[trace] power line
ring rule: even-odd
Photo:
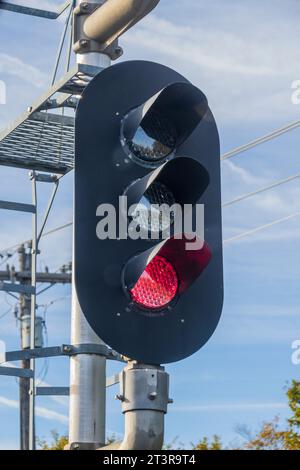
[[[297,216],[300,215],[300,211],[295,213],[288,216],[277,220],[268,224],[263,225],[258,227],[254,229],[233,237],[229,239],[224,240],[223,242],[224,244],[238,239],[243,238],[253,233],[255,233],[279,223],[284,222],[282,221],[288,220]],[[262,188],[263,189],[259,190],[253,194],[249,192],[249,195],[241,196],[238,200],[234,200],[224,204],[223,207],[234,203],[246,198],[259,192],[261,192],[267,190],[267,188]],[[43,236],[49,235],[56,232],[73,225],[72,221],[70,223],[63,225],[52,230],[44,234]],[[278,181],[276,185],[280,185]],[[296,178],[296,174],[293,178],[294,179]],[[275,187],[275,184],[271,186]],[[271,188],[269,187],[268,187],[269,190]],[[283,182],[280,183],[281,184],[283,184]],[[300,177],[300,175],[297,176]]]
[[[10,307],[7,311],[0,316],[0,320],[1,320],[12,311],[13,307]]]
[[[300,211],[290,215],[276,220],[270,223],[263,225],[251,230],[244,232],[243,233],[225,240],[222,242],[225,244],[245,237],[263,230],[290,219],[295,218],[295,217],[300,215]],[[69,223],[64,225],[50,231],[44,234],[44,236],[58,231],[70,226],[74,223],[71,222]],[[232,204],[237,201],[229,201],[231,202],[225,204]],[[240,197],[242,198],[249,197],[249,195],[247,195]],[[290,178],[296,179],[296,174],[295,176]],[[264,189],[258,191],[266,190],[266,188],[262,188]],[[276,185],[280,184],[278,182]],[[297,176],[300,177],[300,175]],[[283,184],[283,182],[280,183]]]
[[[40,237],[42,238],[46,236],[50,235],[66,228],[73,225],[73,222],[70,222],[63,225],[50,230],[48,232],[42,233],[44,234]],[[33,240],[31,239],[27,239],[29,240],[24,241],[7,248],[0,251],[0,253],[5,253],[8,251],[13,250],[17,248],[21,245],[29,243]]]
[[[270,133],[247,144],[238,147],[222,155],[221,158],[222,161],[244,152],[255,147],[271,140],[299,127],[300,127],[300,120],[283,127],[276,130]],[[254,195],[285,183],[297,178],[300,177],[300,174],[269,186],[261,189],[256,192],[250,193],[237,199],[224,204],[223,203],[223,207],[225,207]],[[73,221],[63,225],[44,233],[42,236],[43,237],[50,235],[73,225]],[[0,251],[0,254],[19,247],[21,243],[19,243]],[[24,241],[23,244],[28,243],[32,241],[32,239]]]
[[[276,182],[270,185],[264,187],[260,189],[246,194],[236,198],[223,204],[222,207],[227,207],[231,205],[251,197],[261,193],[279,186],[292,181],[300,177],[300,173],[299,173],[295,175]]]
[[[257,190],[238,197],[234,199],[223,204],[222,207],[224,208],[256,195],[287,183],[299,178],[300,178],[300,173],[294,175],[284,179],[276,182]],[[50,230],[44,233],[42,236],[43,237],[50,235],[69,227],[73,225],[73,222],[70,222],[63,225]],[[1,254],[10,250],[13,250],[23,244],[29,243],[33,240],[30,239],[17,244],[0,251]],[[300,127],[300,120],[299,125]]]
[[[238,240],[266,229],[283,222],[289,220],[298,216],[300,216],[300,211],[297,212],[290,215],[276,220],[270,223],[260,226],[248,231],[244,232],[241,234],[232,237],[223,241],[224,245],[225,244]]]
[[[50,235],[57,232],[58,231],[62,230],[73,225],[73,222],[68,222],[70,223],[67,223],[63,225],[53,229],[49,231],[44,233],[42,236],[43,237],[48,236],[46,235]]]
[[[291,131],[299,127],[300,127],[300,121],[295,121],[295,122],[283,127],[276,130],[270,133],[247,144],[238,147],[222,155],[221,158],[222,161],[233,157],[257,146],[267,142],[282,135],[287,132]]]

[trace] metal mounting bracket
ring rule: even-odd
[[[97,443],[79,442],[73,442],[72,444],[68,444],[65,448],[64,450],[68,450],[72,451],[77,450],[95,450],[100,449],[98,448],[104,445],[101,443]]]
[[[0,4],[0,9],[16,13],[18,13],[38,17],[48,19],[56,19],[70,6],[70,1],[68,1],[59,7],[58,12],[34,8],[3,1]]]
[[[23,285],[11,283],[0,281],[0,291],[9,292],[13,292],[27,295],[31,295],[35,293],[35,290],[33,286],[29,285]]]
[[[31,369],[10,367],[6,367],[4,366],[5,367],[0,367],[0,376],[8,376],[24,378],[33,378],[34,375],[32,370]]]
[[[38,396],[69,396],[70,392],[70,387],[65,387],[53,386],[55,387],[47,386],[43,386],[41,387],[36,387],[35,391],[36,390],[35,394]],[[119,374],[116,374],[106,379],[106,388],[110,387],[119,383]],[[1,374],[1,367],[0,369],[0,376]]]
[[[165,371],[163,367],[157,366],[143,365],[143,364],[131,362],[127,366],[120,374],[120,393],[116,397],[122,404],[122,413],[139,410],[152,410],[167,413],[167,406],[171,401],[169,398],[169,376]]]
[[[35,213],[36,211],[36,209],[34,205],[30,204],[19,203],[7,201],[0,201],[0,209],[4,209],[7,210],[24,212],[31,213]]]
[[[91,14],[97,9],[101,7],[106,0],[103,0],[102,3],[82,3],[77,6],[74,10],[73,49],[75,53],[85,53],[96,52],[105,54],[109,56],[111,60],[115,60],[119,58],[123,53],[123,49],[119,45],[116,39],[111,45],[103,44],[91,39],[85,35],[84,30],[84,23],[87,17]]]
[[[22,360],[36,359],[48,357],[70,356],[82,354],[93,354],[107,357],[107,359],[116,361],[125,362],[123,358],[117,353],[105,345],[90,343],[92,344],[86,343],[88,344],[77,344],[73,345],[69,344],[64,344],[60,346],[49,347],[45,348],[38,348],[21,350],[6,352],[1,358],[1,362],[10,362]]]

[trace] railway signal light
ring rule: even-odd
[[[179,360],[190,355],[202,347],[214,332],[221,314],[223,297],[220,168],[220,155],[218,131],[204,94],[175,71],[155,63],[135,61],[121,63],[105,70],[92,80],[82,96],[76,116],[75,181],[75,282],[80,305],[92,328],[106,343],[123,355],[150,364],[161,364]]]

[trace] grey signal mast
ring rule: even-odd
[[[26,378],[30,380],[29,421],[29,449],[35,450],[35,396],[40,395],[70,395],[69,449],[88,449],[105,448],[105,387],[120,382],[120,393],[116,396],[120,399],[125,417],[125,435],[123,441],[109,447],[120,449],[158,449],[162,447],[164,432],[164,416],[169,402],[168,391],[168,376],[162,367],[151,366],[134,362],[120,356],[104,344],[91,329],[80,309],[73,281],[71,344],[48,348],[35,348],[36,309],[37,259],[39,242],[48,218],[56,192],[58,179],[73,169],[74,155],[74,118],[70,111],[74,110],[85,87],[93,77],[123,54],[117,39],[155,8],[159,0],[76,0],[68,1],[55,12],[37,9],[0,1],[0,9],[12,12],[54,20],[67,11],[66,18],[50,88],[11,125],[0,134],[0,165],[33,170],[31,175],[34,209],[37,204],[37,182],[56,184],[39,233],[37,226],[37,212],[27,207],[5,201],[0,202],[0,208],[22,210],[32,214],[33,223],[30,285],[18,286],[2,282],[1,290],[31,295],[30,348],[22,351],[7,352],[1,362],[14,361],[30,361],[30,369],[0,367],[0,374]],[[35,360],[41,357],[70,356],[70,387],[35,387]],[[128,362],[120,377],[106,378],[106,359]],[[67,36],[69,41],[66,47],[67,54],[64,77],[57,79],[57,74]],[[72,43],[77,62],[71,67]]]

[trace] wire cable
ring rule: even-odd
[[[259,232],[265,229],[270,228],[278,224],[296,217],[300,215],[300,211],[299,211],[290,215],[276,220],[272,222],[255,228],[232,237],[224,240],[222,244],[225,244],[242,239],[243,238]]]
[[[63,225],[50,230],[48,232],[42,233],[44,234],[40,237],[42,238],[57,232],[73,225],[73,222],[70,222]],[[1,249],[0,253],[4,253],[10,250],[12,250],[19,247],[20,245],[29,243],[33,240],[32,239],[28,239],[28,240],[21,242],[10,247],[2,250]]]
[[[253,148],[257,146],[272,140],[288,132],[300,127],[300,121],[296,121],[292,123],[276,130],[270,133],[247,144],[238,147],[222,155],[221,158],[222,161],[226,160]]]
[[[241,201],[274,188],[300,178],[300,173],[299,173],[292,176],[276,182],[257,190],[238,197],[234,199],[223,204],[222,207],[227,207]],[[44,233],[41,238],[48,236],[64,229],[72,226],[74,222],[70,222],[50,230]],[[32,240],[30,239],[7,248],[0,251],[0,253],[5,253],[8,251],[14,250],[22,244],[30,243]],[[300,120],[299,123],[300,126]]]
[[[11,312],[13,307],[10,307],[7,311],[0,316],[0,320],[1,320]]]
[[[222,203],[222,207],[227,207],[236,203],[244,200],[251,197],[269,190],[277,187],[284,184],[292,181],[300,177],[300,173],[299,173],[295,175],[276,182],[270,185],[264,187],[255,191],[251,192],[236,198],[223,204]]]

